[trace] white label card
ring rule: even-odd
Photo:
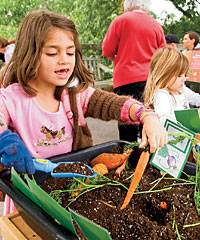
[[[192,147],[192,141],[188,138],[186,137],[177,142],[179,136],[169,136],[168,139],[168,144],[164,146],[164,147],[157,150],[152,157],[150,163],[156,167],[160,170],[171,175],[172,176],[176,178],[179,178],[183,170],[188,157]],[[178,124],[168,119],[166,119],[164,126],[169,134],[170,133],[184,132],[190,136],[195,138],[195,133],[181,125]]]

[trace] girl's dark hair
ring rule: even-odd
[[[90,85],[93,85],[93,80],[92,75],[89,71],[85,66],[82,60],[82,50],[81,45],[79,41],[79,35],[73,22],[62,15],[51,12],[47,10],[38,10],[30,13],[23,19],[19,27],[16,39],[15,45],[15,49],[12,57],[10,61],[11,63],[9,67],[9,73],[3,83],[5,87],[13,83],[18,82],[27,94],[31,96],[36,96],[36,90],[29,86],[29,80],[35,80],[40,64],[42,49],[49,33],[55,28],[59,28],[68,31],[72,34],[76,50],[75,53],[76,62],[75,65],[74,70],[68,82],[65,86],[60,87],[56,87],[55,98],[59,100],[61,99],[61,94],[64,88],[72,81],[74,77],[78,78],[80,83],[76,90],[77,92],[81,89],[86,88]]]

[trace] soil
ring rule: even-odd
[[[140,194],[135,193],[129,204],[124,210],[120,210],[127,192],[127,190],[120,186],[107,185],[103,187],[83,194],[70,204],[70,208],[94,222],[107,229],[110,234],[112,239],[119,240],[123,239],[140,240],[169,240],[178,239],[195,240],[199,239],[200,233],[200,225],[189,227],[183,227],[200,222],[200,218],[197,213],[194,202],[194,184],[184,184],[184,180],[178,180],[166,175],[162,177],[161,172],[149,164],[140,182],[138,190]],[[42,184],[41,188],[49,194],[54,189],[62,190],[67,189],[74,182],[74,178],[50,178]],[[128,170],[124,170],[117,181],[122,183],[128,188],[130,184],[132,174],[135,166],[129,165]],[[68,193],[61,193],[60,197],[62,202],[61,204],[64,208],[68,205],[71,198]],[[106,175],[109,179],[116,180],[115,171],[113,170]],[[88,185],[92,179],[84,178]],[[162,180],[155,182],[156,180],[161,178]],[[80,235],[80,239],[84,239],[84,237]],[[100,184],[108,182],[105,180]],[[153,186],[153,191],[149,191]],[[77,190],[77,193],[82,192]],[[90,164],[89,161],[85,163]]]
[[[89,176],[93,175],[93,173],[87,166],[87,165],[82,162],[79,163],[77,162],[73,163],[66,163],[68,164],[64,163],[60,164],[52,171],[55,173],[75,173],[83,175],[89,175]]]

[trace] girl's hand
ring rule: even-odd
[[[168,143],[168,134],[167,132],[160,122],[158,118],[152,115],[149,116],[146,116],[143,120],[142,138],[141,144],[140,144],[139,148],[141,148],[145,147],[149,142],[150,146],[150,153],[154,153],[156,149],[161,148]]]
[[[23,142],[17,134],[12,132],[8,129],[1,134],[0,135],[0,163],[4,164],[5,167],[9,168],[14,167],[17,172],[24,173],[28,172],[30,175],[34,174],[35,170],[34,161],[33,163],[32,157],[27,148]]]

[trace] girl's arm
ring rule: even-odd
[[[90,117],[97,118],[107,121],[112,120],[116,120],[128,123],[137,123],[138,121],[142,121],[143,125],[142,138],[142,142],[140,146],[142,148],[147,144],[147,140],[150,144],[150,150],[152,154],[157,148],[162,147],[167,143],[167,133],[166,131],[159,121],[159,120],[155,113],[151,109],[149,114],[144,117],[140,119],[135,115],[138,109],[140,109],[143,104],[135,100],[130,100],[130,97],[126,96],[119,96],[113,93],[109,93],[105,91],[99,90],[101,89],[96,89],[92,96],[91,96],[86,114],[86,117]]]
[[[188,88],[189,87],[184,86],[184,92],[189,103],[197,107],[200,107],[200,94],[195,92]]]
[[[95,89],[94,93],[93,93],[88,101],[87,110],[85,116],[85,117],[89,117],[96,118],[106,121],[115,120],[121,121],[120,120],[124,121],[128,122],[127,121],[121,118],[121,111],[125,102],[129,99],[131,98],[127,96],[120,96],[114,93],[109,92],[101,90],[102,89]],[[127,109],[127,113],[128,111],[130,109]]]

